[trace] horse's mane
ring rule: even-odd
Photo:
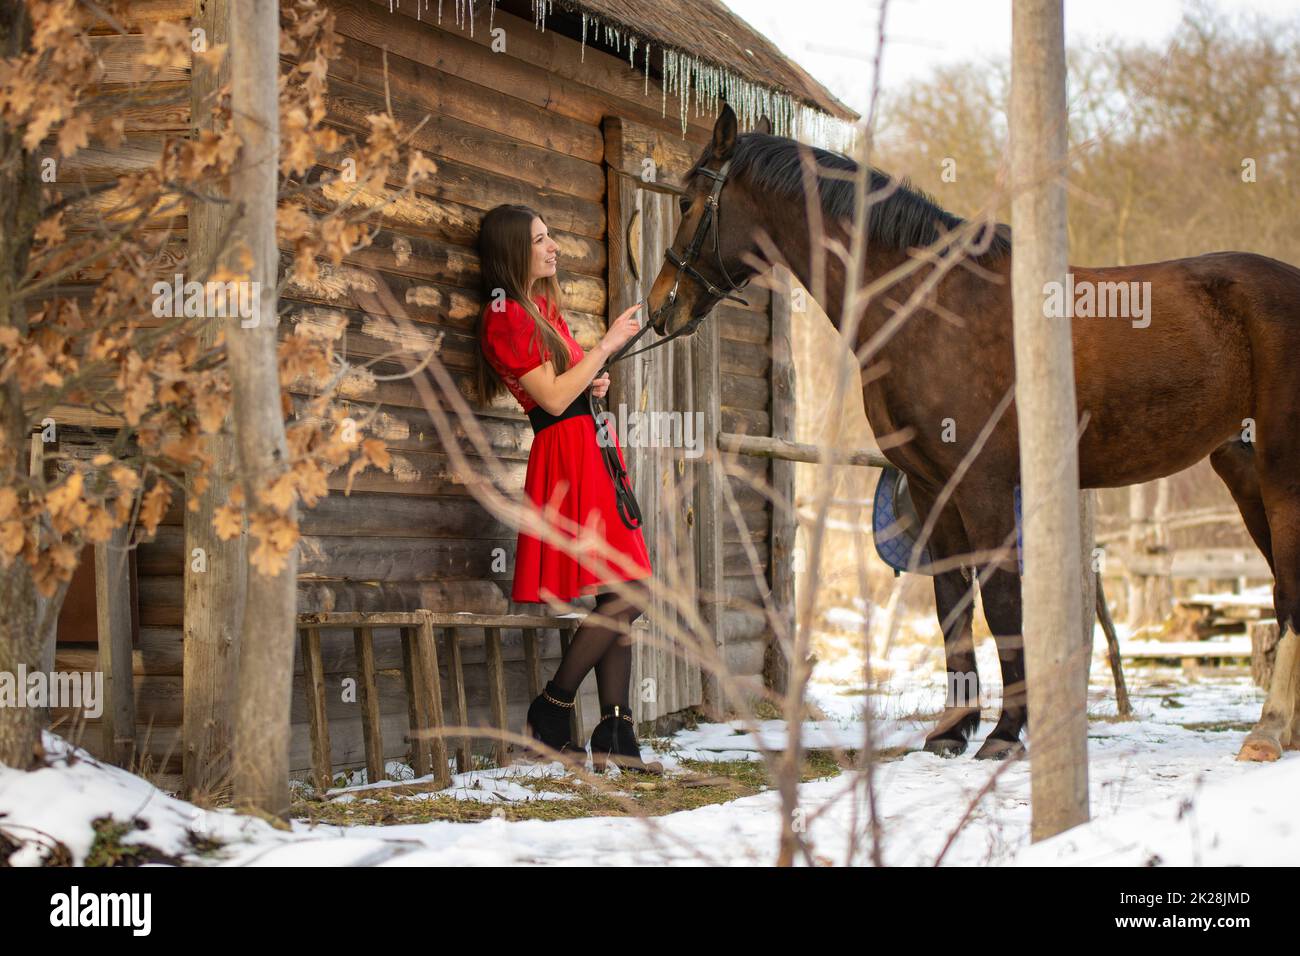
[[[868,224],[868,242],[899,250],[933,244],[944,233],[961,225],[965,220],[947,211],[904,177],[887,197],[870,205]],[[757,193],[777,195],[803,203],[804,193],[798,141],[757,131],[737,136],[730,174],[745,177]],[[821,206],[827,218],[852,218],[854,203],[853,181],[846,179],[818,177]],[[818,166],[855,173],[858,164],[848,156],[808,145]],[[979,259],[1007,255],[1011,247],[1009,228],[999,223],[987,250]],[[886,189],[893,179],[874,167],[871,171],[870,189],[872,193]],[[690,168],[682,181],[687,181],[708,159],[708,152]]]

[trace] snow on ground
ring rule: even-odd
[[[1117,722],[1109,671],[1100,657],[1092,663],[1089,782],[1093,823],[1030,847],[1029,763],[991,765],[970,756],[993,725],[997,710],[997,660],[992,640],[977,643],[977,658],[988,700],[981,729],[966,756],[947,760],[916,751],[877,763],[873,779],[886,865],[948,865],[1033,864],[1300,864],[1300,825],[1291,797],[1300,785],[1300,752],[1288,752],[1276,766],[1244,764],[1233,759],[1247,729],[1258,717],[1263,695],[1243,672],[1207,668],[1195,683],[1177,669],[1128,666],[1136,720]],[[66,844],[80,863],[92,843],[91,819],[109,814],[146,825],[127,836],[187,861],[235,865],[683,864],[734,865],[770,864],[775,857],[780,805],[775,791],[651,819],[612,817],[561,820],[338,827],[295,821],[290,832],[226,811],[206,811],[167,796],[140,779],[87,757],[68,763],[71,746],[47,733],[52,766],[27,775],[0,767],[0,834],[28,842],[9,862],[37,865],[51,837]],[[941,649],[934,635],[929,642],[901,642],[875,651],[879,685],[866,694],[861,660],[850,649],[818,666],[810,693],[826,717],[803,725],[804,746],[859,748],[868,706],[880,748],[917,748],[945,696]],[[847,773],[800,786],[800,809],[817,863],[870,863],[866,801],[857,775]],[[781,746],[786,731],[782,722],[767,720],[751,735],[739,722],[703,725],[674,735],[671,752],[654,754],[672,773],[684,758],[759,759],[759,745]],[[521,786],[518,775],[559,772],[554,764],[459,774],[445,795],[478,800],[567,799],[568,795]],[[856,610],[833,614],[823,646],[850,648],[864,621]],[[201,860],[191,852],[189,833],[227,845],[222,852]],[[935,625],[918,619],[907,626],[924,632]]]

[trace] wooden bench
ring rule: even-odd
[[[558,629],[562,648],[566,651],[582,616],[497,615],[418,610],[389,612],[311,612],[298,615],[298,624],[308,699],[313,778],[322,792],[332,785],[332,761],[326,709],[326,695],[320,631],[331,628],[353,629],[367,777],[372,784],[385,778],[373,639],[374,628],[397,627],[402,641],[402,666],[408,706],[412,766],[417,778],[433,773],[438,789],[450,785],[446,739],[431,731],[446,726],[439,654],[446,669],[455,726],[469,726],[460,632],[469,629],[483,629],[490,718],[493,729],[506,730],[507,705],[501,642],[502,628],[521,628],[530,700],[542,691],[539,648],[542,630]],[[471,737],[457,737],[454,744],[457,773],[472,769]],[[494,755],[498,767],[508,763],[507,741],[495,738]],[[574,739],[582,739],[581,703],[574,707],[572,729]]]

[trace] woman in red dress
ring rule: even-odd
[[[608,373],[594,378],[606,360],[637,332],[636,305],[615,319],[596,348],[587,353],[573,337],[561,311],[561,291],[556,277],[558,248],[541,217],[529,207],[505,203],[487,212],[480,226],[479,249],[486,304],[479,322],[481,394],[488,403],[505,387],[528,415],[534,431],[523,492],[536,507],[567,519],[555,522],[558,531],[575,538],[568,524],[592,530],[618,555],[606,558],[594,550],[586,561],[520,530],[511,599],[518,602],[569,601],[578,596],[595,595],[596,611],[580,624],[554,676],[529,708],[527,733],[561,754],[585,755],[585,748],[570,739],[569,720],[580,683],[595,668],[602,718],[590,736],[594,767],[600,772],[608,759],[623,768],[659,772],[660,765],[642,761],[630,710],[631,624],[648,607],[650,564],[641,530],[627,527],[618,513],[615,487],[599,445],[589,395],[603,397],[610,386]],[[609,587],[619,581],[634,594],[629,600]],[[608,432],[622,461],[613,427]]]

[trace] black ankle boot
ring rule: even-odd
[[[657,761],[646,762],[641,757],[641,749],[635,733],[635,726],[631,714],[619,704],[602,706],[602,719],[593,730],[590,741],[593,761],[593,768],[596,773],[603,773],[607,761],[615,764],[621,770],[634,770],[642,773],[663,774],[663,765]]]
[[[579,763],[585,760],[586,749],[573,741],[570,734],[570,719],[573,711],[575,694],[565,692],[549,681],[542,693],[532,701],[527,714],[525,733],[561,754],[560,760],[568,759]],[[538,751],[535,755],[542,759],[555,759],[554,755]]]

